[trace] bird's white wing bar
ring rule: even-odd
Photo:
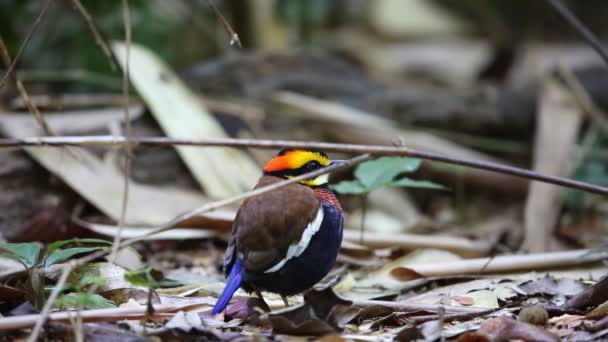
[[[300,256],[304,252],[308,246],[313,236],[320,228],[323,221],[324,215],[324,211],[322,206],[319,206],[319,209],[315,218],[312,222],[308,224],[301,237],[300,241],[296,244],[291,244],[288,249],[285,257],[272,267],[263,273],[270,273],[275,272],[282,268],[288,260],[294,257]]]

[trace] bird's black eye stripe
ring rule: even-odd
[[[320,163],[318,161],[314,160],[312,161],[311,161],[306,164],[307,168],[312,169],[317,169],[321,167]]]

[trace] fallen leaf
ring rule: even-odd
[[[91,263],[82,265],[73,270],[68,278],[68,283],[75,286],[79,284],[80,280],[88,276],[99,277],[104,280],[103,285],[99,286],[98,291],[102,292],[116,289],[131,288],[136,288],[133,285],[124,279],[124,275],[126,274],[126,270],[123,268],[114,264],[103,262],[98,263]]]
[[[476,291],[470,292],[466,294],[467,297],[471,297],[474,301],[473,306],[481,308],[498,308],[499,306],[496,294],[492,291],[488,290],[480,290]]]
[[[203,327],[202,321],[198,313],[194,312],[190,312],[184,313],[184,311],[178,311],[165,325],[165,327],[171,329],[177,329],[181,330],[185,332],[189,332],[194,329],[198,329]]]
[[[519,285],[520,289],[529,295],[536,294],[558,295],[573,296],[583,291],[586,287],[581,281],[569,278],[556,279],[548,275],[547,274],[544,278],[537,280],[526,282]]]
[[[515,320],[503,315],[499,317],[486,320],[476,332],[465,334],[458,339],[459,342],[488,341],[504,341],[516,339],[520,339],[525,341],[548,342],[556,342],[559,340],[558,336],[545,330],[532,325]]]
[[[608,301],[606,301],[594,309],[585,316],[586,318],[591,319],[599,319],[608,316]]]
[[[462,305],[469,306],[475,304],[475,299],[471,297],[463,296],[451,296],[450,299],[457,302]]]
[[[397,267],[390,270],[389,274],[394,278],[400,281],[408,281],[415,280],[421,278],[423,278],[423,276],[416,272],[408,268],[402,267]]]
[[[132,83],[149,108],[152,114],[169,137],[186,139],[207,138],[227,138],[228,136],[220,124],[206,109],[203,104],[197,97],[166,64],[151,51],[140,45],[132,44],[129,49],[130,53],[129,74]],[[215,198],[222,198],[236,195],[251,188],[255,183],[260,174],[259,168],[245,152],[233,148],[221,147],[210,149],[203,149],[191,146],[180,146],[175,148],[196,179],[205,190],[208,195]],[[124,67],[126,63],[126,45],[120,42],[114,42],[111,47],[120,64]]]
[[[322,335],[336,332],[340,330],[342,326],[356,317],[360,309],[352,307],[352,302],[344,300],[337,296],[330,287],[323,290],[311,290],[304,294],[305,303],[272,313],[267,316],[272,325],[274,333],[279,334],[302,335]]]
[[[590,307],[593,307],[605,302],[608,301],[608,277],[604,277],[594,285],[584,290],[582,290],[578,293],[572,298],[562,305],[562,308],[567,309],[577,309],[584,310]]]

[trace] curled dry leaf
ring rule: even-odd
[[[504,315],[499,317],[493,318],[486,320],[476,332],[466,334],[460,337],[458,341],[463,342],[492,341],[504,341],[516,339],[520,339],[525,341],[548,342],[556,342],[559,340],[558,336],[545,330],[530,324],[517,321]]]
[[[575,296],[562,305],[562,308],[567,309],[580,309],[582,310],[599,305],[607,301],[608,301],[608,277],[604,277],[598,282],[589,288],[579,293]]]
[[[606,301],[594,309],[586,315],[586,318],[593,319],[600,319],[604,317],[608,316],[608,301]]]
[[[305,303],[269,315],[268,318],[272,325],[274,333],[279,334],[304,335],[321,335],[333,333],[340,330],[343,325],[349,322],[356,317],[360,310],[352,306],[352,302],[344,300],[336,295],[330,287],[323,290],[312,290],[306,293],[304,297]]]
[[[404,267],[396,267],[389,271],[390,276],[400,281],[406,281],[415,280],[421,278],[423,278],[423,276],[411,269]]]
[[[245,297],[240,296],[236,297],[233,297],[226,309],[224,315],[226,318],[235,319],[239,319],[243,321],[253,323],[253,324],[260,323],[259,317],[262,313],[270,311],[270,308],[262,301],[256,297]]]

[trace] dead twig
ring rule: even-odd
[[[491,244],[486,241],[476,241],[464,238],[448,236],[426,236],[414,234],[386,234],[374,232],[365,232],[363,235],[363,242],[360,242],[360,233],[353,230],[344,230],[344,241],[356,242],[373,248],[394,247],[398,247],[410,249],[423,248],[434,248],[447,250],[464,256],[475,257],[486,255],[491,249]]]
[[[34,117],[43,130],[47,135],[56,136],[56,134],[51,128],[46,121],[36,105],[31,101],[30,97],[23,84],[20,79],[16,79],[16,85],[22,99],[28,110]]]
[[[190,211],[175,218],[161,225],[156,226],[145,234],[122,242],[119,246],[119,249],[130,246],[151,236],[171,229],[177,224],[189,218],[209,212],[225,206],[281,188],[290,184],[345,168],[351,167],[367,160],[371,159],[371,155],[367,154],[363,154],[345,161],[343,163],[331,165],[327,167],[279,182],[228,198],[210,203]],[[79,263],[85,263],[105,255],[107,251],[99,251],[88,256],[78,259]]]
[[[101,145],[112,146],[119,146],[125,144],[158,145],[172,146],[176,145],[199,146],[224,146],[246,148],[261,148],[265,149],[292,148],[316,149],[331,152],[358,153],[369,153],[377,156],[382,155],[405,156],[480,169],[543,182],[603,195],[608,195],[608,188],[563,177],[546,175],[526,169],[485,161],[468,160],[437,153],[422,151],[402,146],[365,145],[355,144],[345,144],[280,140],[218,138],[210,139],[179,139],[163,137],[133,137],[129,139],[113,136],[88,136],[84,137],[34,137],[18,139],[0,139],[0,148],[7,148],[37,146],[97,146]]]
[[[79,311],[83,322],[118,321],[128,319],[137,320],[149,317],[146,306],[139,306],[135,307],[128,307],[87,310]],[[0,331],[8,331],[29,328],[35,325],[40,319],[41,314],[32,314],[30,315],[24,315],[0,318]],[[152,318],[157,317],[165,317],[169,314],[175,313],[179,310],[185,310],[198,307],[202,305],[213,305],[212,301],[206,298],[200,301],[196,301],[194,297],[191,304],[171,304],[154,306],[155,314]],[[74,316],[74,312],[69,311],[51,313],[48,317],[48,321],[58,321],[69,322],[70,318]]]
[[[599,54],[606,64],[608,64],[608,52],[602,44],[596,35],[591,31],[573,14],[571,10],[566,7],[561,0],[546,0],[547,2],[587,43]]]
[[[438,264],[413,265],[409,268],[418,273],[427,277],[457,275],[469,274],[474,275],[480,274],[482,269],[484,274],[507,272],[511,272],[523,270],[535,270],[556,267],[564,267],[583,264],[600,261],[608,258],[608,253],[590,253],[591,250],[585,249],[562,252],[538,253],[533,254],[496,256],[491,258],[468,259],[460,261],[449,262]]]
[[[87,25],[94,38],[97,45],[101,48],[103,52],[106,56],[113,72],[117,69],[115,61],[108,44],[107,41],[101,33],[90,14],[80,1],[81,0],[72,0],[75,7],[78,12],[82,17]]]
[[[131,40],[131,27],[128,0],[122,0],[123,16],[125,35],[125,58],[126,60],[123,72],[124,119],[125,125],[125,136],[128,140],[132,135],[131,122],[129,108],[129,72]],[[116,256],[118,251],[118,247],[120,243],[122,231],[125,224],[129,195],[129,181],[131,174],[133,154],[133,150],[132,145],[128,144],[123,146],[125,159],[124,178],[124,185],[120,218],[118,224],[118,231],[114,238],[112,247],[112,251],[109,258],[110,262],[114,262]]]
[[[215,5],[212,0],[206,0],[209,5],[213,10],[222,23],[222,24],[229,35],[230,37],[230,45],[235,45],[235,44],[240,48],[242,48],[242,45],[238,35],[233,29],[226,18],[224,16]]]
[[[5,74],[0,82],[0,89],[4,86],[9,77],[11,76],[16,65],[27,44],[38,27],[43,18],[50,6],[53,0],[47,0],[44,4],[38,16],[30,29],[26,35],[19,49],[12,62],[8,66]]]

